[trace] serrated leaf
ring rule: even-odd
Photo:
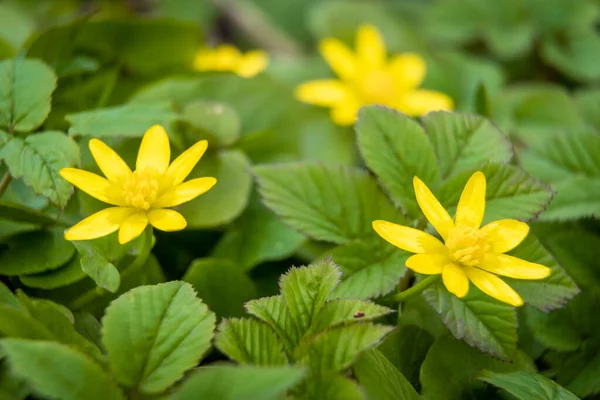
[[[283,296],[279,295],[277,296],[265,297],[247,302],[245,306],[248,313],[267,323],[278,335],[281,338],[288,353],[290,354],[300,339],[300,333],[288,310]]]
[[[361,108],[355,128],[359,147],[362,156],[368,168],[373,171],[396,205],[402,207],[408,215],[414,218],[420,217],[421,213],[415,198],[412,183],[416,175],[428,185],[437,186],[440,179],[440,175],[436,158],[431,144],[423,128],[419,123],[407,116],[394,110],[379,106],[369,106]]]
[[[359,382],[365,389],[369,397],[373,399],[390,400],[418,400],[420,397],[411,384],[381,352],[376,349],[371,349],[360,356],[353,366],[353,371]]]
[[[396,288],[397,284],[407,271],[405,262],[409,254],[391,245],[377,237],[372,240],[355,240],[339,246],[335,248],[329,253],[334,261],[339,265],[343,272],[342,281],[334,290],[332,297],[339,298],[367,299],[382,296],[389,293]]]
[[[219,325],[219,329],[215,339],[215,346],[223,353],[233,360],[241,364],[252,364],[264,366],[273,365],[284,365],[288,362],[283,350],[283,345],[281,341],[272,329],[266,324],[260,321],[253,319],[234,319],[226,319]]]
[[[517,347],[517,317],[515,308],[509,305],[498,301],[486,295],[475,287],[471,286],[467,296],[461,299],[450,293],[441,282],[422,292],[428,302],[441,316],[443,321],[457,339],[461,339],[482,351],[504,360],[510,360],[514,358]]]
[[[359,323],[346,326],[339,326],[322,332],[313,337],[310,342],[300,348],[297,355],[301,362],[309,366],[313,374],[317,376],[322,376],[329,373],[339,372],[351,366],[352,364],[361,353],[379,344],[387,334],[391,332],[394,328],[390,326],[372,324],[370,323]]]
[[[111,368],[119,382],[128,387],[138,386],[145,393],[161,392],[182,377],[183,373],[197,364],[200,359],[209,348],[215,326],[215,315],[196,297],[192,286],[183,282],[175,281],[156,285],[138,287],[122,295],[109,306],[102,321],[103,329],[103,341],[108,353]]]
[[[576,400],[579,398],[575,395],[551,380],[539,374],[527,372],[497,373],[486,371],[478,378],[481,380],[505,390],[512,395],[521,400],[528,400],[532,398],[543,400]]]
[[[8,244],[9,248],[0,253],[0,275],[5,275],[12,276],[38,273],[59,268],[70,260],[75,252],[75,247],[69,242],[64,239],[62,230],[56,229],[51,229],[53,230],[29,232],[17,235],[12,238]]]
[[[338,266],[330,260],[324,260],[308,266],[299,268],[293,267],[285,274],[280,279],[280,283],[281,293],[284,299],[291,317],[295,321],[301,335],[307,331],[317,317],[321,309],[333,290],[339,282],[341,273]]]
[[[1,351],[8,359],[14,374],[26,380],[33,387],[34,391],[45,397],[56,398],[67,400],[78,400],[84,397],[91,400],[112,399],[125,399],[124,395],[113,380],[104,372],[100,366],[84,355],[64,345],[52,342],[17,339],[0,339],[0,345]]]
[[[56,86],[56,77],[53,71],[45,64],[39,60],[18,58],[0,61],[0,128],[22,132],[32,131],[40,126],[46,118],[50,110],[51,95]]]
[[[70,285],[83,279],[87,276],[81,267],[81,258],[76,254],[68,263],[57,269],[30,275],[20,275],[19,279],[24,285],[29,287],[50,290]]]
[[[527,221],[536,217],[545,210],[552,198],[552,192],[549,187],[533,178],[519,168],[511,165],[493,164],[486,164],[478,169],[484,173],[487,181],[484,224],[501,219],[508,218]],[[440,188],[436,195],[440,202],[452,215],[455,210],[464,186],[474,171],[470,171],[459,175],[448,181]]]
[[[73,193],[73,186],[59,176],[59,169],[78,166],[80,159],[79,148],[75,141],[61,132],[55,131],[48,131],[29,136],[24,139],[17,137],[11,137],[5,145],[0,150],[0,157],[6,164],[13,177],[23,179],[24,183],[59,207],[64,208]]]
[[[202,100],[197,100],[186,105],[182,112],[182,120],[189,124],[198,131],[199,134],[204,136],[208,135],[209,143],[219,146],[229,146],[236,142],[240,135],[241,131],[241,122],[237,113],[229,106],[221,103]]]
[[[364,171],[354,168],[308,162],[254,167],[254,171],[257,176],[264,203],[289,225],[301,232],[318,240],[342,243],[354,239],[373,235],[372,221],[378,219],[397,221],[401,218],[377,186],[376,182]]]
[[[472,170],[490,162],[506,163],[513,157],[512,145],[506,136],[495,127],[486,119],[477,115],[442,112],[434,112],[428,114],[421,119],[437,158],[442,179],[446,179],[461,173]]]
[[[204,258],[194,260],[181,280],[191,283],[197,294],[210,308],[218,317],[225,317],[242,316],[244,309],[243,304],[247,301],[257,297],[257,291],[256,286],[252,280],[238,267],[230,261],[213,258]]]
[[[205,399],[234,400],[277,400],[302,379],[304,372],[302,368],[291,366],[266,367],[250,366],[216,365],[200,368],[189,377],[174,394],[167,398],[171,400],[195,400],[200,398]]]
[[[318,314],[315,320],[310,328],[310,332],[317,332],[340,325],[344,325],[360,321],[371,321],[378,318],[393,312],[393,310],[369,301],[356,300],[352,299],[337,299],[329,301],[325,304]]]
[[[101,138],[116,137],[142,137],[147,129],[155,124],[159,124],[167,128],[176,120],[176,115],[169,104],[165,103],[156,103],[147,105],[133,104],[129,104],[107,108],[100,108],[67,115],[65,118],[71,125],[68,133],[72,136],[88,136]]]

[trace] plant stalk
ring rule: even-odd
[[[412,297],[422,292],[427,288],[438,281],[441,275],[437,274],[436,275],[432,275],[422,280],[413,286],[402,292],[398,293],[395,297],[396,301],[403,302]]]

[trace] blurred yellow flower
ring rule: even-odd
[[[199,51],[196,56],[194,62],[194,69],[201,71],[231,71],[242,77],[249,78],[258,74],[264,70],[268,63],[268,55],[263,51],[259,50],[255,50],[242,54],[239,49],[231,45],[225,44],[212,49],[207,48]]]
[[[453,101],[448,95],[435,91],[418,89],[426,74],[426,64],[418,54],[406,53],[395,55],[388,60],[384,41],[378,29],[371,25],[361,25],[356,34],[356,53],[352,52],[345,44],[334,38],[326,38],[320,42],[320,53],[340,80],[328,79],[310,81],[296,87],[296,97],[303,102],[331,108],[331,119],[339,125],[349,125],[354,122],[358,109],[363,105],[382,104],[412,116],[420,116],[434,110],[453,110]]]
[[[149,223],[155,228],[165,231],[175,231],[184,229],[188,223],[181,214],[168,208],[176,206],[191,200],[207,191],[217,182],[214,177],[202,177],[183,182],[203,155],[208,145],[206,140],[199,141],[179,156],[170,164],[170,146],[167,134],[161,125],[153,125],[144,135],[138,153],[135,171],[132,171],[117,153],[100,140],[92,138],[89,142],[89,148],[95,160],[107,179],[87,171],[73,168],[65,168],[60,170],[61,177],[91,196],[116,207],[107,208],[92,215],[69,229],[65,234],[66,240],[90,240],[110,234],[118,230],[119,243],[124,244],[138,237]]]
[[[425,216],[444,240],[445,244],[433,236],[422,231],[384,221],[373,221],[373,227],[380,236],[395,246],[415,254],[407,259],[406,266],[416,272],[424,274],[442,274],[443,283],[450,292],[461,298],[468,294],[469,280],[481,290],[490,296],[514,306],[520,306],[524,303],[519,295],[497,275],[518,279],[542,279],[550,275],[551,270],[547,267],[504,254],[519,245],[525,239],[530,229],[526,223],[510,219],[499,220],[480,227],[484,215],[485,207],[486,179],[482,172],[475,172],[466,184],[459,201],[454,221],[428,188],[418,177],[414,177],[414,188],[417,201]]]

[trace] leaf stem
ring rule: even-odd
[[[398,293],[395,297],[396,301],[403,302],[417,294],[421,293],[427,288],[433,284],[437,282],[441,275],[437,274],[436,275],[432,275],[422,280],[413,286],[402,292]]]
[[[2,179],[0,182],[0,197],[2,196],[7,189],[9,185],[12,180],[12,175],[7,171],[2,178]]]
[[[151,226],[148,226],[142,235],[142,242],[140,250],[136,258],[127,268],[134,270],[138,268],[143,266],[146,262],[150,254],[152,247],[153,230]]]

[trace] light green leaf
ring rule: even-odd
[[[379,344],[387,334],[391,332],[394,328],[390,326],[381,325],[377,325],[369,323],[358,323],[345,326],[339,326],[325,331],[315,336],[311,341],[300,348],[298,356],[301,362],[309,366],[313,374],[317,376],[322,376],[329,373],[339,372],[351,366],[352,364],[361,353]]]
[[[349,299],[336,299],[326,303],[318,314],[315,320],[310,328],[310,332],[317,332],[340,325],[345,325],[359,321],[371,321],[395,311],[369,301]]]
[[[343,273],[341,282],[335,289],[331,297],[342,298],[367,299],[382,296],[389,293],[395,289],[398,283],[407,270],[405,264],[409,254],[389,244],[377,236],[371,240],[355,240],[334,248],[330,253],[332,258],[340,267]]]
[[[8,358],[12,371],[15,375],[24,379],[33,387],[34,391],[45,397],[69,400],[77,400],[84,398],[92,400],[115,399],[125,399],[124,395],[113,380],[104,372],[100,366],[84,355],[64,345],[52,342],[17,339],[0,339],[1,352]]]
[[[375,181],[365,172],[359,169],[308,162],[254,167],[257,176],[264,203],[288,224],[301,232],[318,240],[341,243],[358,238],[373,235],[372,220],[383,219],[398,222],[402,218],[379,189]]]
[[[144,393],[154,393],[161,392],[183,376],[185,371],[195,366],[210,346],[215,324],[215,315],[196,297],[192,286],[186,283],[174,281],[157,285],[136,287],[123,295],[109,305],[102,321],[104,344],[107,350],[111,368],[119,382],[128,387],[138,386]]]
[[[482,351],[504,360],[510,360],[514,358],[517,347],[517,315],[514,307],[500,302],[488,296],[472,285],[467,296],[461,299],[450,293],[442,283],[438,283],[423,292],[428,302],[441,316],[443,321],[457,339],[461,339]]]
[[[283,351],[283,345],[281,341],[272,329],[266,324],[260,321],[253,319],[241,318],[243,319],[234,318],[232,319],[226,319],[219,325],[219,329],[215,339],[215,346],[223,353],[233,360],[241,364],[252,364],[264,366],[273,365],[284,365],[288,363],[287,358]]]
[[[29,287],[49,290],[66,286],[84,279],[87,275],[82,269],[80,256],[75,255],[68,263],[57,269],[30,275],[20,275],[19,278],[23,284]]]
[[[75,247],[69,242],[64,239],[62,230],[58,229],[47,230],[23,233],[15,236],[8,243],[9,248],[0,253],[0,275],[6,275],[10,276],[32,274],[57,269],[69,261],[75,252]]]
[[[236,219],[246,208],[251,193],[252,183],[249,160],[243,153],[237,150],[226,150],[214,155],[205,155],[191,174],[188,179],[210,176],[217,178],[217,184],[206,193],[195,199],[180,206],[179,210],[188,222],[188,228],[211,228],[228,223]]]
[[[505,390],[512,395],[521,400],[528,400],[533,398],[541,400],[578,400],[577,396],[567,390],[551,380],[539,374],[528,372],[497,373],[489,371],[485,371],[479,378],[479,379]]]
[[[301,333],[298,328],[290,313],[282,296],[276,296],[266,297],[250,301],[246,303],[246,310],[252,315],[267,323],[278,335],[281,338],[288,353],[291,353],[300,340]]]
[[[422,122],[432,145],[439,164],[441,176],[444,179],[481,167],[484,163],[493,162],[506,163],[513,157],[512,145],[508,138],[486,119],[477,115],[442,112],[432,112],[422,118]]]
[[[413,188],[413,180],[416,175],[427,184],[435,187],[439,184],[440,176],[436,158],[431,144],[423,128],[418,122],[403,114],[394,110],[379,106],[370,106],[361,108],[356,126],[358,145],[367,167],[373,171],[396,205],[402,207],[408,215],[415,219],[421,216],[421,212],[416,201]]]
[[[37,193],[42,195],[61,208],[65,207],[73,192],[73,186],[65,180],[60,177],[59,172],[62,168],[78,166],[80,159],[79,148],[75,141],[61,132],[53,131],[48,131],[29,136],[24,139],[12,136],[0,151],[0,157],[6,164],[13,177],[23,179],[24,183],[29,186]]]
[[[120,275],[115,265],[111,263],[102,250],[96,245],[94,241],[74,241],[73,243],[80,255],[80,264],[82,271],[92,279],[98,286],[107,290],[113,293],[117,291],[120,285]]]
[[[330,260],[324,260],[308,266],[309,267],[293,267],[285,274],[281,276],[280,281],[281,292],[289,311],[291,317],[295,322],[301,334],[307,331],[312,324],[316,319],[321,309],[340,280],[341,273],[338,266]]]
[[[586,88],[575,92],[575,101],[576,101],[580,111],[586,121],[598,130],[600,129],[600,90],[593,88]]]
[[[549,37],[542,41],[540,55],[545,61],[559,70],[569,77],[581,82],[596,81],[600,76],[600,71],[597,66],[599,61],[598,55],[600,52],[600,38],[594,28],[590,27],[589,29],[570,29],[560,33]]]
[[[0,5],[0,38],[7,42],[12,48],[14,56],[20,49],[35,29],[36,23],[32,15],[24,12],[20,9],[11,5],[11,4],[4,3]]]
[[[22,307],[18,299],[4,283],[0,282],[0,304],[2,304],[10,306],[17,308],[22,308]]]
[[[359,382],[365,389],[370,398],[384,400],[418,400],[420,397],[411,384],[382,353],[375,349],[371,349],[360,356],[353,366],[353,371]]]
[[[23,307],[19,308],[5,304],[0,304],[0,335],[4,337],[10,337],[45,340],[55,340],[54,335],[42,323],[31,316]]]
[[[182,120],[186,122],[194,128],[199,136],[197,139],[207,137],[210,145],[224,147],[229,146],[236,142],[240,135],[241,131],[241,122],[235,110],[224,104],[210,101],[199,100],[186,104],[182,112]]]
[[[102,108],[70,114],[64,118],[72,125],[69,129],[69,135],[74,136],[89,136],[102,138],[113,137],[142,137],[147,129],[156,124],[160,124],[168,130],[171,125],[176,119],[176,115],[169,104],[165,103],[154,103],[149,105],[129,104],[107,108]]]
[[[188,378],[175,393],[167,399],[172,400],[195,400],[200,398],[205,399],[234,400],[277,400],[282,398],[286,391],[290,389],[302,379],[304,372],[302,368],[290,366],[264,367],[250,366],[217,365],[201,367]]]
[[[194,260],[183,277],[182,280],[191,284],[197,292],[198,297],[202,299],[217,316],[222,317],[230,317],[243,315],[244,308],[243,306],[245,302],[257,297],[257,291],[256,286],[252,280],[237,266],[232,261],[213,258],[203,258]]]
[[[38,60],[18,58],[0,61],[0,127],[9,131],[26,132],[34,130],[44,122],[50,110],[51,96],[56,86],[56,77],[53,71],[45,64]]]
[[[325,377],[311,377],[303,382],[305,387],[304,390],[304,397],[298,397],[303,400],[315,399],[324,400],[367,400],[362,389],[355,380],[354,380],[336,374]]]
[[[484,386],[483,382],[475,380],[483,370],[490,370],[496,372],[508,372],[520,370],[534,372],[535,368],[525,357],[521,352],[517,353],[517,359],[512,363],[503,362],[481,352],[449,336],[445,336],[437,340],[430,349],[421,368],[422,397],[426,400],[450,400],[468,398],[476,398],[479,392]]]
[[[478,169],[485,174],[487,183],[486,192],[485,214],[483,224],[501,219],[508,218],[528,221],[536,217],[546,208],[552,198],[552,193],[549,187],[533,178],[519,168],[511,165],[493,164],[487,164]],[[453,215],[464,187],[474,171],[470,171],[459,175],[448,181],[435,193],[441,204]]]

